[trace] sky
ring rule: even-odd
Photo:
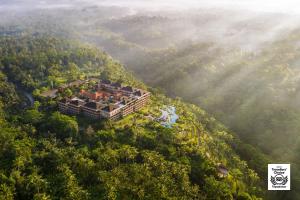
[[[181,9],[194,8],[208,7],[212,7],[236,9],[241,10],[239,9],[244,9],[253,11],[266,12],[270,12],[290,14],[300,14],[300,4],[299,0],[163,0],[165,1],[157,0],[105,0],[98,4],[114,5],[118,5],[140,7],[158,8],[165,7]],[[87,0],[91,2],[94,0]]]
[[[161,8],[168,9],[179,9],[202,8],[213,7],[229,9],[246,10],[262,12],[269,12],[278,13],[293,14],[300,15],[300,4],[299,0],[59,0],[0,0],[0,8],[5,9],[30,8],[61,8],[76,6],[76,7],[84,5],[84,3],[89,4],[107,5],[108,6],[112,5],[117,6],[124,6],[134,8],[161,9]]]

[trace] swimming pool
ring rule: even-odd
[[[163,109],[161,109],[162,114],[160,118],[157,120],[162,121],[161,124],[161,125],[165,126],[163,127],[171,128],[173,124],[175,124],[177,120],[179,117],[176,113],[176,108],[173,106],[167,106]]]

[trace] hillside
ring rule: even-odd
[[[0,52],[1,88],[0,93],[1,101],[0,156],[1,162],[0,199],[147,199],[255,199],[262,195],[259,178],[256,173],[247,166],[247,162],[241,160],[228,143],[238,142],[222,125],[199,108],[193,105],[184,103],[178,99],[173,100],[139,82],[120,65],[107,55],[92,47],[55,38],[26,36],[18,37],[1,37],[0,41],[1,47]],[[152,92],[151,103],[143,110],[118,121],[91,121],[81,117],[71,117],[58,113],[56,102],[39,96],[40,92],[73,80],[79,79],[91,74],[96,77],[102,77],[147,89]],[[147,116],[160,116],[160,109],[165,105],[174,105],[180,120],[171,128],[165,128]],[[34,106],[24,108],[24,99],[20,88],[34,94],[35,100]],[[217,167],[220,164],[225,165],[229,172],[228,176],[221,178]]]
[[[181,97],[186,101],[193,103],[202,107],[236,133],[242,141],[254,146],[268,156],[273,163],[291,163],[294,171],[293,184],[298,185],[300,176],[298,172],[299,166],[299,156],[294,152],[299,152],[299,122],[300,118],[299,101],[299,48],[298,44],[299,36],[299,29],[267,45],[258,51],[244,51],[238,48],[232,49],[214,44],[206,43],[195,43],[185,47],[173,47],[167,50],[139,51],[133,54],[133,60],[128,60],[128,56],[123,59],[123,51],[117,51],[114,55],[127,64],[128,68],[149,85],[162,88],[168,95]],[[299,190],[295,189],[298,194],[289,193],[291,199],[299,199]],[[286,199],[285,195],[276,198]],[[118,47],[110,49],[113,53]]]
[[[69,10],[68,16],[61,23],[65,25],[65,29],[60,28],[56,34],[65,37],[71,36],[96,45],[110,53],[114,58],[118,59],[139,78],[152,87],[158,87],[171,97],[180,97],[185,101],[198,105],[223,123],[240,138],[242,142],[248,144],[246,150],[244,145],[238,146],[232,145],[243,159],[248,161],[249,165],[257,171],[261,177],[266,177],[264,158],[268,156],[272,163],[291,163],[293,172],[292,185],[299,185],[299,157],[296,153],[299,149],[299,121],[300,117],[299,102],[299,23],[295,22],[296,16],[275,14],[241,13],[228,10],[208,10],[202,9],[192,12],[137,12],[133,14],[124,8],[121,13],[106,14],[108,7],[94,7],[81,10]],[[300,194],[298,188],[288,193],[282,193],[270,199],[298,199]],[[52,24],[51,18],[53,13],[44,13],[43,17],[48,17],[48,24]],[[46,32],[43,28],[34,23],[35,30]],[[65,15],[58,12],[53,19]],[[250,152],[254,151],[259,152],[253,157]],[[255,162],[250,161],[254,157]]]

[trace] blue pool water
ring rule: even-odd
[[[162,114],[160,118],[158,119],[163,122],[160,123],[165,127],[170,128],[171,128],[174,123],[176,123],[176,122],[179,117],[176,113],[176,108],[173,106],[168,106],[163,109],[161,109]]]

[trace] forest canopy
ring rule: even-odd
[[[92,47],[56,38],[36,36],[0,37],[1,50],[0,66],[0,95],[1,99],[0,122],[0,199],[131,199],[257,199],[264,194],[261,189],[262,184],[256,172],[249,168],[246,162],[241,160],[235,150],[231,148],[230,143],[238,141],[219,123],[195,105],[183,103],[180,99],[169,99],[155,89],[148,87],[136,79],[119,64],[106,54]],[[98,121],[88,120],[79,116],[67,116],[58,112],[55,100],[44,98],[39,95],[41,91],[55,87],[73,80],[91,76],[92,73],[97,78],[104,77],[111,80],[124,82],[131,85],[145,88],[152,92],[151,102],[147,107],[118,121]],[[149,115],[160,116],[160,108],[165,105],[174,105],[180,118],[173,128],[164,128],[161,124],[150,119]],[[24,91],[33,92],[34,104],[25,103]],[[225,165],[230,172],[224,177],[220,176],[218,169],[219,164]]]

